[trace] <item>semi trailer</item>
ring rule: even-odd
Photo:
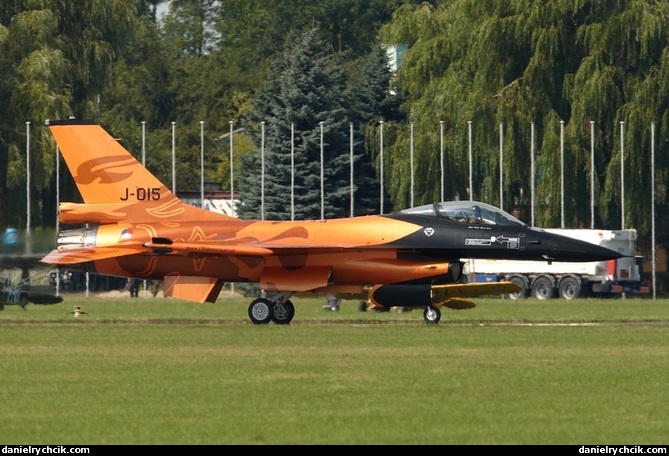
[[[484,282],[511,281],[521,286],[522,291],[507,296],[513,299],[531,297],[544,300],[557,297],[565,299],[573,299],[581,297],[612,297],[630,294],[650,294],[650,288],[644,281],[642,267],[642,257],[637,255],[636,249],[637,233],[635,229],[615,230],[580,229],[545,229],[548,231],[593,243],[613,250],[623,254],[622,258],[615,260],[591,262],[572,262],[471,259],[464,259],[464,271],[468,281]]]

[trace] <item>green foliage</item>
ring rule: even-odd
[[[396,10],[392,21],[382,27],[382,37],[386,43],[409,45],[398,73],[398,84],[409,97],[403,107],[415,129],[416,169],[422,180],[415,188],[419,203],[432,202],[441,184],[437,166],[426,168],[423,160],[434,159],[440,143],[439,121],[444,121],[446,155],[446,200],[468,195],[467,122],[473,121],[473,197],[498,205],[501,192],[503,208],[516,207],[536,185],[537,225],[559,227],[563,208],[567,227],[589,226],[591,123],[595,130],[595,199],[597,206],[596,227],[635,227],[642,233],[649,232],[651,183],[659,187],[659,207],[666,206],[666,169],[662,166],[654,184],[649,180],[651,139],[649,131],[650,122],[655,122],[658,130],[667,130],[666,56],[669,5],[665,2],[634,1],[605,4],[594,2],[495,2],[462,0],[437,4],[405,5]],[[389,145],[389,154],[398,157],[389,175],[396,201],[404,201],[410,184],[406,163],[409,128],[398,130],[397,143]],[[625,220],[621,220],[620,138],[618,125],[625,121]],[[534,184],[530,174],[530,126],[534,126],[534,145],[538,168]],[[655,137],[656,153],[662,154],[667,145]],[[564,208],[561,202],[560,176],[564,175]],[[504,170],[498,169],[503,141]],[[560,120],[565,122],[564,138],[559,136]],[[564,139],[564,170],[559,159]],[[499,187],[501,171],[504,188]],[[498,135],[503,123],[503,138]]]
[[[172,43],[172,49],[179,55],[188,57],[199,56],[208,53],[213,49],[216,36],[213,28],[219,0],[171,0],[170,5],[170,13],[166,17],[162,29],[164,34]]]
[[[351,169],[349,124],[358,125],[379,111],[383,94],[387,92],[387,86],[381,91],[378,86],[363,85],[359,77],[351,87],[351,99],[358,93],[356,89],[369,88],[367,104],[364,98],[354,106],[347,105],[346,91],[347,83],[340,56],[328,53],[326,45],[318,36],[316,28],[288,37],[285,51],[273,61],[271,72],[274,76],[267,81],[264,88],[255,98],[254,109],[246,122],[246,127],[259,147],[254,158],[249,157],[241,172],[263,179],[260,185],[245,187],[244,196],[245,204],[240,209],[241,217],[261,218],[263,208],[269,218],[282,220],[327,218],[347,216],[350,212],[350,179]],[[359,213],[370,209],[363,204],[369,202],[368,198],[357,202]],[[358,182],[369,181],[369,175],[358,176]],[[249,183],[254,177],[244,177],[242,182]],[[353,155],[361,156],[360,146]]]

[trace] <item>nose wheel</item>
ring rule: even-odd
[[[439,308],[434,306],[428,306],[424,308],[423,316],[426,323],[433,324],[437,324],[441,317],[441,312]]]

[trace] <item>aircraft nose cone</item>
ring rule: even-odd
[[[555,250],[554,261],[561,261],[584,262],[599,261],[604,261],[622,258],[624,255],[608,248],[584,241],[560,236],[560,238],[555,240]]]

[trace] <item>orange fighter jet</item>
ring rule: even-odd
[[[257,298],[250,303],[248,314],[254,324],[289,324],[296,311],[290,299],[295,293],[309,292],[334,294],[346,298],[363,299],[378,307],[388,308],[394,306],[423,308],[425,321],[437,324],[443,306],[457,309],[474,307],[471,297],[519,292],[518,285],[508,282],[486,283],[464,283],[461,258],[520,259],[554,261],[597,261],[620,258],[621,254],[602,247],[529,227],[509,214],[487,204],[469,201],[437,203],[387,214],[335,219],[300,221],[260,221],[242,220],[185,204],[100,126],[90,121],[76,120],[47,120],[48,125],[81,194],[84,203],[60,203],[59,222],[85,226],[63,231],[58,234],[57,248],[43,258],[43,262],[69,268],[76,267],[103,275],[164,280],[164,291],[167,296],[200,303],[215,302],[224,283],[257,283],[270,297]]]

